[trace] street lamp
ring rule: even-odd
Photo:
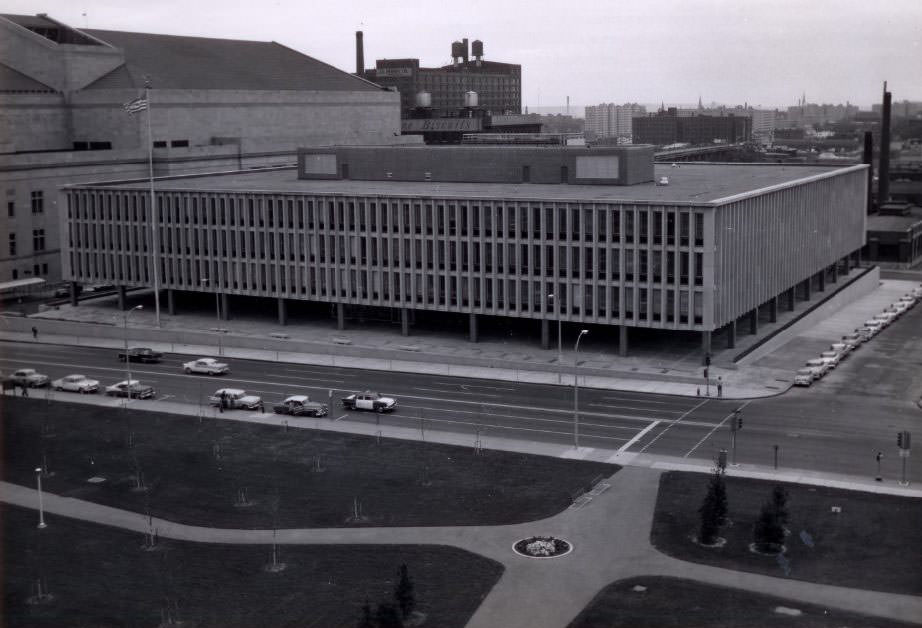
[[[39,508],[40,520],[38,526],[39,529],[43,529],[47,527],[47,525],[44,520],[43,511],[43,503],[42,488],[41,479],[43,471],[42,467],[37,467],[35,470],[36,473],[39,503]]]
[[[582,329],[579,334],[575,344],[574,355],[574,446],[577,450],[579,447],[579,421],[578,398],[578,353],[579,343],[583,335],[588,334],[588,330]]]
[[[138,305],[125,312],[123,316],[124,326],[124,345],[125,351],[126,373],[127,377],[126,384],[126,406],[131,397],[130,393],[132,384],[131,379],[130,358],[128,346],[128,330],[127,323],[129,314],[135,310],[143,309],[143,305]]]
[[[561,317],[557,311],[558,317],[558,328],[557,332],[558,346],[558,384],[562,384],[562,370],[563,366],[562,355],[562,345],[561,322]],[[552,304],[555,304],[555,294],[548,294],[548,298]]]

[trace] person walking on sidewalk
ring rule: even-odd
[[[38,332],[38,331],[36,326],[32,326],[31,330],[33,337],[34,340],[37,340]]]
[[[722,383],[722,377],[719,376],[718,379],[717,387],[718,397],[722,397],[723,386]]]

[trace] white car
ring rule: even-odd
[[[841,342],[851,347],[853,350],[859,348],[862,343],[866,342],[864,336],[857,332],[853,332],[853,333],[842,336]]]
[[[41,387],[46,386],[49,382],[49,376],[39,373],[33,369],[18,369],[11,375],[9,379],[18,386],[29,387]]]
[[[880,332],[885,326],[883,321],[875,318],[865,321],[863,328],[872,330],[874,334]]]
[[[212,358],[200,358],[196,360],[184,363],[183,368],[185,373],[189,374],[193,373],[213,375],[221,375],[229,373],[229,366]]]
[[[396,409],[397,405],[396,399],[389,397],[383,396],[378,393],[369,391],[360,393],[356,393],[340,399],[344,409],[351,410],[366,410],[378,412],[390,412]]]
[[[90,379],[81,374],[72,374],[56,380],[51,383],[52,388],[58,391],[78,392],[84,394],[97,392],[99,389],[99,381]]]
[[[840,362],[846,358],[850,353],[853,349],[855,347],[844,342],[836,342],[838,343],[833,343],[830,347],[831,350],[837,352],[840,357]]]
[[[798,370],[796,373],[793,381],[794,385],[801,386],[810,386],[813,382],[815,378],[815,374],[813,369],[804,367]]]
[[[910,294],[908,294],[899,298],[898,302],[906,303],[910,308],[917,302],[918,298]]]
[[[882,323],[882,327],[886,327],[890,325],[896,318],[896,314],[890,311],[885,311],[881,313],[874,316],[873,320],[877,320]]]
[[[838,365],[841,359],[841,355],[839,352],[830,350],[831,351],[825,351],[820,354],[820,359],[824,360],[830,365],[830,369],[835,369]]]
[[[249,395],[242,389],[223,388],[216,391],[213,395],[209,397],[209,403],[216,407],[221,407],[223,399],[223,409],[247,409],[254,410],[260,407],[262,401],[259,396]]]
[[[809,359],[805,364],[805,367],[811,370],[814,375],[814,379],[818,379],[825,375],[831,368],[828,362],[820,358]]]
[[[891,305],[888,311],[892,311],[898,316],[900,316],[908,310],[911,306],[908,302],[902,301],[898,301]]]

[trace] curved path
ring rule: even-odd
[[[506,526],[425,527],[302,529],[277,530],[277,542],[287,544],[433,544],[453,546],[497,560],[505,566],[504,574],[470,620],[468,628],[561,628],[569,624],[603,587],[623,578],[663,575],[701,581],[713,585],[745,589],[786,599],[909,622],[922,622],[922,597],[893,594],[832,586],[730,570],[687,562],[665,556],[651,546],[649,539],[661,471],[627,466],[609,479],[610,489],[579,510],[570,509],[545,520]],[[44,505],[46,512],[145,533],[152,524],[160,536],[178,540],[212,543],[261,544],[272,543],[272,530],[221,529],[190,526],[134,513],[45,492]],[[510,548],[515,541],[528,536],[549,534],[565,538],[575,546],[572,553],[556,559],[532,559],[516,555]],[[0,481],[0,501],[35,509],[39,505],[36,490]]]

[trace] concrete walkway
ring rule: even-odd
[[[909,622],[919,622],[922,617],[922,597],[867,591],[734,571],[686,562],[661,555],[649,542],[660,472],[652,469],[626,468],[608,479],[611,488],[580,509],[570,509],[544,520],[509,526],[303,529],[278,530],[276,542],[284,544],[426,544],[449,545],[497,560],[505,566],[504,573],[468,623],[469,628],[558,628],[568,625],[602,588],[619,579],[657,575],[665,575],[696,580],[719,586],[743,589],[806,603]],[[44,493],[44,504],[46,512],[145,533],[153,527],[160,537],[195,542],[249,544],[272,543],[272,530],[217,529],[189,526],[156,518],[149,522],[145,516],[87,502]],[[517,555],[510,548],[517,540],[535,535],[553,535],[573,543],[573,552],[560,558],[534,559]],[[0,482],[0,497],[4,502],[37,509],[37,492],[29,488]],[[52,518],[49,525],[67,525]]]

